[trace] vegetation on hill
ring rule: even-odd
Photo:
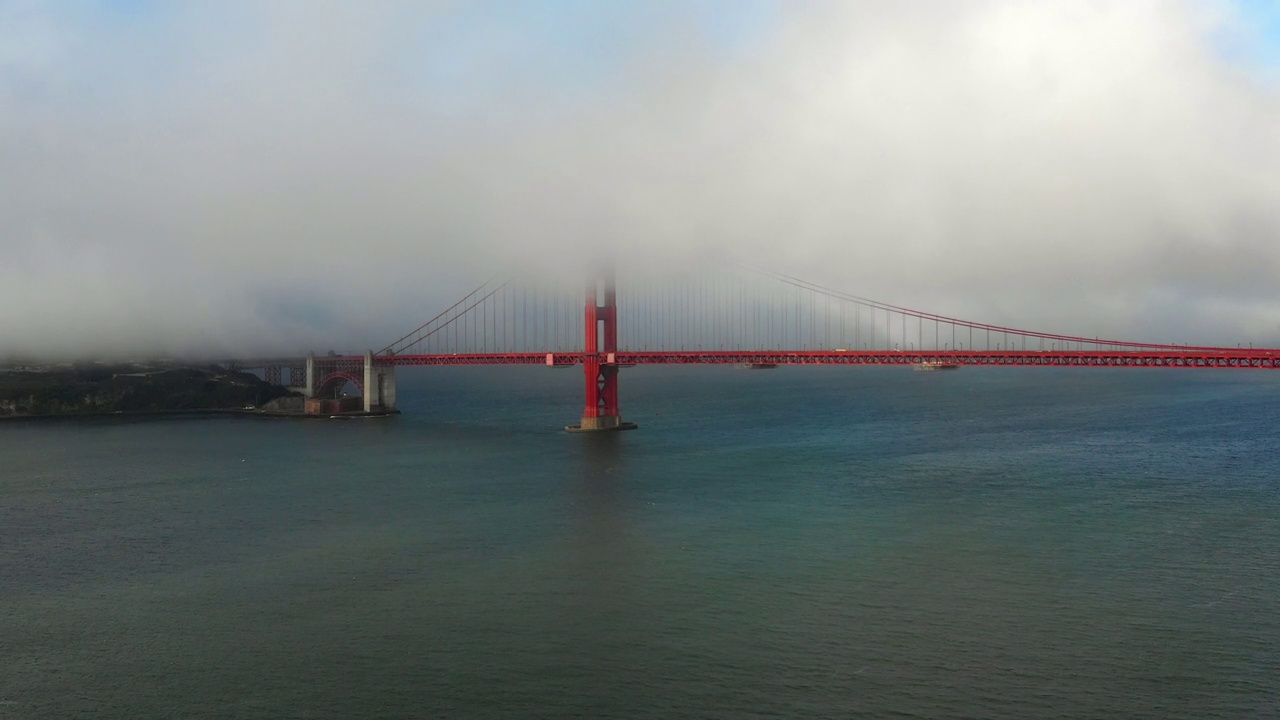
[[[222,368],[154,367],[131,365],[108,366],[94,364],[65,367],[0,371],[0,416],[23,416],[145,412],[256,407],[277,398],[292,394],[287,388],[272,385],[251,374],[231,371]]]

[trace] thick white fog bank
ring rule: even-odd
[[[147,5],[130,14],[20,2],[0,5],[0,356],[252,353],[380,346],[429,317],[496,271],[573,275],[582,262],[612,254],[621,268],[684,269],[703,263],[745,261],[894,303],[977,320],[1065,333],[1191,343],[1280,345],[1280,89],[1235,48],[1260,41],[1230,2],[925,1],[757,4],[748,23],[738,3],[541,6],[516,3]]]

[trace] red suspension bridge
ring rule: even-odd
[[[585,291],[565,292],[562,287],[497,278],[489,280],[434,317],[375,353],[240,363],[242,367],[262,367],[267,381],[293,386],[309,397],[332,395],[350,382],[360,390],[366,411],[395,409],[395,367],[446,365],[583,365],[586,401],[581,422],[571,430],[611,430],[635,427],[621,419],[618,400],[618,371],[626,366],[663,364],[810,365],[903,365],[1129,367],[1203,369],[1280,369],[1280,349],[1253,349],[1149,343],[1041,332],[954,318],[876,301],[775,272],[740,268],[698,277],[697,281],[638,277],[620,287],[611,270],[586,283]]]

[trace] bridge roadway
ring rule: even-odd
[[[731,365],[751,363],[785,365],[911,365],[924,362],[939,362],[970,366],[1121,367],[1280,369],[1280,349],[1198,349],[1194,350],[1038,351],[1028,350],[978,351],[952,350],[909,351],[878,350],[644,351],[621,351],[611,354],[596,354],[602,363],[620,365]],[[547,365],[563,367],[583,364],[586,352],[558,353],[475,353],[383,355],[374,357],[374,365],[413,366],[484,365]],[[329,361],[360,361],[360,357],[338,358],[329,357]]]

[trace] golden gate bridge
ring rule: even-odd
[[[1280,369],[1280,349],[1202,346],[1140,342],[1035,331],[956,318],[877,301],[776,272],[742,266],[728,271],[697,275],[697,279],[635,275],[620,285],[613,270],[601,271],[585,283],[585,289],[566,291],[563,283],[523,282],[513,277],[493,277],[426,322],[374,353],[236,362],[243,369],[261,369],[266,381],[292,387],[308,397],[332,396],[350,383],[360,391],[366,413],[396,409],[395,368],[400,366],[509,365],[583,366],[585,398],[583,416],[575,431],[617,430],[635,427],[621,418],[618,382],[620,368],[642,365],[921,365],[1207,369]]]

